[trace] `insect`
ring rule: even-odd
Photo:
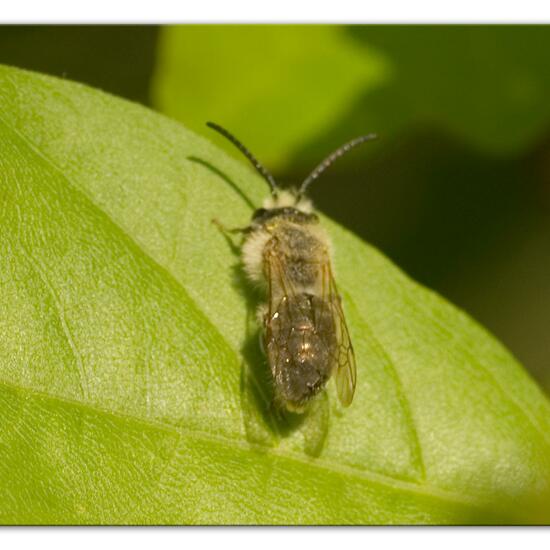
[[[375,138],[374,134],[361,136],[343,145],[320,163],[303,182],[298,189],[281,190],[272,176],[239,140],[219,125],[208,121],[208,126],[232,142],[248,159],[269,185],[271,194],[264,202],[263,207],[254,211],[250,225],[240,230],[244,235],[241,254],[245,272],[251,281],[262,283],[266,291],[266,302],[259,307],[258,318],[263,330],[263,343],[273,380],[275,406],[292,412],[303,413],[313,398],[323,390],[331,376],[335,376],[338,398],[345,407],[351,405],[356,385],[356,365],[354,352],[332,270],[330,242],[315,213],[311,202],[305,195],[307,188],[329,166],[338,158],[357,145]]]

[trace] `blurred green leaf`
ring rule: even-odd
[[[264,366],[256,353],[248,354],[247,316],[253,314],[241,281],[235,278],[236,256],[211,221],[216,216],[229,226],[243,226],[266,193],[265,183],[249,169],[186,129],[146,109],[77,84],[4,67],[0,69],[0,283],[3,297],[0,318],[0,522],[7,523],[458,523],[549,520],[550,452],[550,407],[541,392],[509,354],[481,328],[441,298],[411,281],[381,254],[329,220],[324,220],[334,241],[336,270],[358,359],[358,386],[354,404],[342,412],[330,387],[329,430],[320,456],[307,454],[308,421],[278,435],[260,408],[248,401],[244,373]]]
[[[167,27],[161,31],[158,64],[153,85],[153,103],[162,111],[203,133],[205,119],[214,119],[238,134],[271,169],[278,170],[287,167],[291,159],[303,169],[318,161],[319,154],[358,134],[376,130],[383,141],[412,127],[431,125],[451,133],[483,151],[493,154],[515,154],[533,145],[548,128],[550,117],[550,67],[545,56],[550,44],[550,31],[546,26],[316,26],[210,26]]]
[[[386,78],[386,67],[382,58],[357,45],[346,36],[342,27],[309,25],[287,26],[266,25],[248,26],[236,25],[226,26],[202,26],[163,27],[160,35],[157,68],[152,86],[153,104],[162,111],[200,133],[207,134],[204,124],[208,119],[218,122],[243,139],[253,137],[250,146],[263,163],[274,169],[283,165],[293,151],[334,124],[360,94]],[[220,139],[223,148],[228,145]]]
[[[420,122],[438,124],[480,148],[496,153],[512,153],[532,145],[548,127],[550,116],[550,105],[547,99],[550,92],[550,66],[545,55],[550,45],[550,32],[547,26],[494,26],[371,26],[351,27],[348,31],[367,47],[382,52],[392,67],[392,78],[377,90],[365,103],[367,111],[363,113],[363,119],[372,123],[382,131],[388,116],[401,127]]]
[[[379,132],[381,145],[396,135],[427,127],[436,128],[461,140],[487,154],[498,155],[516,155],[532,147],[547,131],[550,121],[550,104],[547,100],[550,90],[550,66],[545,58],[550,44],[550,29],[546,26],[375,26],[362,25],[347,27],[347,33],[371,55],[373,51],[386,62],[386,78],[370,89],[364,90],[361,96],[326,134],[330,140],[320,135],[309,144],[306,151],[296,150],[294,160],[299,166],[316,161],[320,151],[365,130]]]
[[[78,81],[147,105],[149,101],[149,86],[155,60],[155,46],[159,28],[152,25],[55,25],[33,24],[35,25],[0,25],[0,63],[24,68]]]

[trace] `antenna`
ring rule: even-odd
[[[348,152],[353,148],[367,141],[375,140],[378,136],[372,133],[371,134],[360,136],[346,143],[332,153],[321,162],[310,174],[304,181],[300,187],[298,192],[298,196],[303,195],[309,185],[323,173],[334,161]]]
[[[271,190],[272,195],[276,197],[278,187],[272,175],[252,154],[242,143],[227,130],[215,123],[211,122],[207,122],[206,125],[221,134],[235,145],[246,157],[267,182]]]

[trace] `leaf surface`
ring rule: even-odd
[[[246,393],[246,371],[266,372],[261,357],[250,343],[251,294],[234,269],[239,260],[211,219],[218,218],[229,227],[243,227],[266,194],[265,184],[249,168],[176,123],[139,106],[77,84],[6,67],[0,67],[0,283],[2,296],[0,318],[0,522],[7,523],[458,523],[497,521],[548,521],[548,509],[537,504],[547,496],[550,482],[550,408],[542,393],[505,349],[468,317],[436,295],[413,282],[380,253],[325,218],[334,245],[336,274],[357,356],[358,384],[353,406],[342,411],[330,386],[327,436],[318,457],[307,451],[308,421],[280,434]]]

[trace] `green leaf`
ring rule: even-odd
[[[369,124],[385,135],[385,128],[395,131],[414,124],[435,124],[483,150],[495,154],[513,154],[531,146],[543,135],[549,125],[550,109],[547,99],[550,88],[550,69],[545,53],[550,45],[550,35],[544,26],[358,26],[349,28],[349,33],[371,51],[375,51],[385,58],[391,70],[391,76],[371,94],[365,93],[362,102],[364,109],[355,104],[348,116]]]
[[[550,45],[550,34],[545,26],[499,26],[495,25],[459,26],[438,25],[430,26],[363,25],[347,27],[347,36],[365,49],[365,63],[372,57],[384,60],[385,76],[360,94],[334,126],[327,131],[331,144],[366,131],[377,131],[385,144],[393,137],[407,135],[430,127],[453,137],[489,156],[516,156],[534,147],[546,135],[550,120],[550,105],[547,99],[550,89],[550,68],[545,55]],[[328,145],[323,137],[318,136],[303,149],[294,150],[293,164],[304,166],[317,161],[319,145],[324,150]]]
[[[435,127],[458,138],[488,154],[516,155],[531,147],[544,136],[550,120],[550,65],[547,61],[550,34],[545,26],[414,26],[392,25],[318,26],[230,26],[207,25],[170,27],[161,30],[158,61],[152,88],[153,102],[160,110],[202,132],[204,119],[214,119],[229,128],[248,143],[253,135],[255,154],[269,166],[280,171],[290,165],[305,171],[341,142],[360,134],[375,131],[386,144],[391,137],[420,128]]]
[[[163,112],[202,134],[210,135],[204,125],[205,120],[213,120],[230,129],[244,140],[246,135],[254,135],[254,154],[273,169],[284,164],[295,150],[332,126],[359,96],[385,78],[384,60],[358,45],[345,34],[343,27],[306,25],[279,26],[275,25],[229,25],[167,26],[161,30],[157,67],[152,85],[153,103]],[[220,138],[219,143],[233,154],[233,150]]]
[[[268,189],[252,170],[181,126],[146,109],[77,84],[1,66],[0,71],[0,304],[0,522],[9,523],[454,523],[550,520],[550,407],[541,392],[511,356],[480,327],[441,298],[411,281],[381,254],[329,220],[323,220],[334,242],[335,268],[358,360],[358,387],[353,405],[342,411],[331,386],[320,424],[312,413],[303,423],[281,423],[253,400],[249,382],[266,370],[248,331],[253,296],[236,275],[237,259],[227,241],[211,221],[215,216],[229,227],[245,225]]]

